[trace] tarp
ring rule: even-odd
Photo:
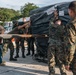
[[[68,14],[68,6],[70,2],[62,2],[64,3],[60,3],[48,6],[41,8],[36,9],[31,11],[30,13],[32,24],[32,33],[35,34],[48,34],[49,24],[50,19],[55,16],[52,15],[54,14],[53,13],[55,9],[55,6],[57,6],[59,10],[59,17],[62,21],[65,26],[66,24],[70,19],[69,15]]]
[[[59,17],[62,21],[62,22],[65,26],[70,19],[68,12],[68,6],[70,2],[62,2],[64,3],[60,3],[48,6],[36,9],[31,11],[30,14],[31,18],[29,19],[31,19],[31,23],[32,25],[31,26],[32,30],[32,34],[47,34],[48,36],[49,32],[49,23],[52,17],[53,18],[54,17],[53,13],[55,9],[55,6],[57,6],[59,10]],[[37,54],[40,56],[45,57],[43,56],[47,57],[48,43],[48,38],[36,38],[35,42],[36,41],[37,50]]]

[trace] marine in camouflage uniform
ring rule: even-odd
[[[61,25],[55,24],[54,21],[51,21],[49,28],[49,39],[48,43],[49,41],[48,55],[48,61],[49,71],[49,75],[55,75],[55,67],[56,63],[57,63],[61,73],[61,75],[66,75],[65,69],[63,61],[63,55],[64,57],[63,53],[64,55],[64,50],[62,48],[62,40],[64,33],[64,27]]]
[[[18,60],[13,57],[14,53],[14,46],[12,42],[12,38],[8,40],[8,47],[10,50],[10,59],[8,60],[12,61],[16,61]]]
[[[11,38],[7,40],[7,48],[11,49],[10,50],[10,59],[8,60],[12,61],[16,61],[18,60],[13,57],[14,53],[14,46],[12,40],[14,38]],[[11,34],[12,34],[12,33],[11,32]]]
[[[66,65],[70,65],[71,70],[73,71],[74,75],[76,75],[76,16],[71,22],[67,24],[67,28],[65,29],[67,29],[67,33],[66,42],[64,42],[68,44],[66,45],[68,48],[68,58],[66,60]]]
[[[33,37],[29,37],[31,38],[27,38],[28,47],[27,51],[29,52],[26,54],[27,56],[31,54],[30,51],[32,51],[32,57],[34,54],[34,42],[35,38]],[[26,29],[28,29],[27,34],[32,34],[32,29],[30,25],[29,28]]]
[[[66,42],[65,42],[68,49],[67,50],[68,53],[66,61],[66,65],[65,66],[66,70],[67,70],[71,69],[73,73],[73,75],[76,75],[76,1],[72,1],[69,5],[68,10],[69,8],[68,12],[70,17],[71,17],[71,21],[67,24],[66,31],[67,29],[66,34],[67,32],[66,38]]]
[[[17,61],[17,59],[13,58],[14,52],[14,46],[12,42],[12,38],[8,39],[3,39],[3,47],[2,56],[4,56],[8,50],[9,47],[10,51],[10,56],[9,60],[12,61]]]
[[[3,39],[2,48],[3,49],[1,54],[3,57],[8,50],[9,47],[10,51],[10,59],[8,60],[12,61],[16,61],[17,60],[13,58],[14,51],[14,47],[12,42],[11,39],[7,40],[8,39]],[[7,42],[6,43],[6,41],[7,41]]]
[[[15,39],[16,47],[16,54],[15,58],[19,58],[19,53],[20,47],[21,45],[22,57],[25,58],[25,48],[24,44],[25,38],[20,37],[16,37]],[[22,28],[21,30],[20,28],[17,34],[24,34],[25,32],[25,28]],[[16,27],[18,27],[18,23],[17,20],[14,24],[13,29]],[[24,22],[21,23],[24,24]]]
[[[15,58],[18,58],[19,57],[19,53],[20,47],[21,45],[22,57],[25,58],[25,51],[24,42],[25,38],[17,37],[19,38],[15,38],[16,48],[16,54]]]
[[[7,45],[8,47],[7,41],[9,40],[3,39],[3,49],[2,56],[4,56],[8,50]]]
[[[2,40],[3,40],[0,36],[0,66],[5,66],[5,65],[2,60],[2,55],[3,48],[3,44]],[[1,25],[0,27],[0,34],[3,34],[4,33],[4,29]]]

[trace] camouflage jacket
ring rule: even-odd
[[[4,30],[4,29],[0,24],[0,34],[2,34]],[[0,36],[0,45],[2,42],[2,38]]]
[[[55,24],[52,22],[51,24],[50,22],[49,29],[49,39],[48,43],[51,45],[52,44],[56,44],[60,45],[61,43],[62,41],[63,43],[62,39],[63,41],[64,35],[64,26],[63,25],[59,25]]]
[[[76,18],[74,18],[72,21],[70,21],[71,22],[66,25],[67,26],[66,29],[67,31],[66,31],[66,39],[65,42],[67,47],[68,47],[68,52],[69,52],[67,56],[68,56],[68,59],[66,59],[67,64],[70,64],[72,62],[73,58],[73,56],[76,57],[75,55],[76,55]],[[72,49],[71,49],[72,48]],[[75,54],[75,55],[74,55]]]
[[[67,38],[67,43],[71,45],[76,44],[76,17],[74,20],[67,24],[67,28],[66,26],[67,32],[67,36],[66,34]]]

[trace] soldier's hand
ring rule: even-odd
[[[22,27],[23,26],[18,26],[18,29],[21,29]]]
[[[71,71],[70,68],[70,66],[68,65],[66,65],[65,68],[67,71]]]

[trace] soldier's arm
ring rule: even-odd
[[[25,28],[30,26],[30,21],[26,23],[21,26],[18,26],[18,29],[21,29],[25,27]]]
[[[75,46],[72,41],[72,40],[75,41],[75,38],[74,40],[73,35],[71,27],[69,27],[68,30],[68,34],[67,41],[68,39],[67,44],[69,53],[68,58],[68,64],[72,64],[71,63],[74,57],[75,51]]]
[[[75,51],[75,47],[76,46],[72,45],[68,48],[69,50],[69,58],[68,56],[69,60],[68,59],[69,62],[68,63],[69,65],[72,61],[74,57]],[[71,32],[70,28],[69,31],[70,32]],[[69,43],[70,44],[71,44],[70,40]],[[71,37],[67,38],[70,39],[70,38]]]

